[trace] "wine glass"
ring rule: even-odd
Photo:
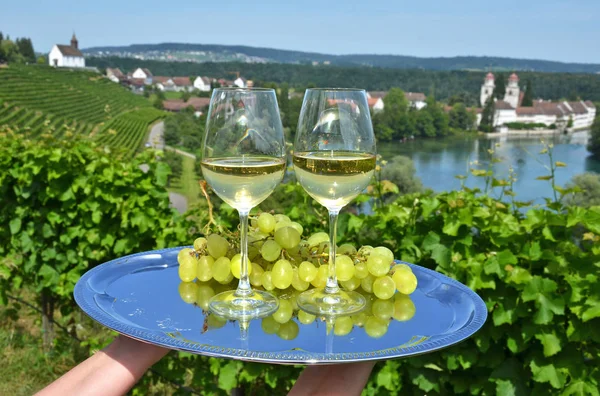
[[[247,244],[248,218],[250,210],[268,197],[282,180],[286,165],[284,136],[275,91],[271,89],[220,88],[214,90],[211,98],[203,147],[201,166],[204,177],[216,194],[239,213],[240,223],[241,271],[237,290],[220,293],[212,298],[209,303],[209,309],[218,315],[234,319],[243,319],[267,316],[278,309],[278,299],[271,294],[262,291],[252,290],[249,279]]]
[[[357,292],[344,291],[339,288],[336,275],[336,238],[337,220],[340,210],[368,186],[372,178],[376,164],[376,155],[375,140],[365,91],[356,89],[308,89],[305,94],[297,129],[294,147],[293,161],[296,177],[306,192],[329,211],[329,247],[328,276],[326,287],[309,290],[301,294],[297,301],[300,308],[310,313],[318,315],[346,315],[358,312],[365,307],[365,298]]]

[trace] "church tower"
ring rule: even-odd
[[[519,77],[514,73],[508,78],[508,86],[507,84],[504,100],[505,101],[510,104],[513,108],[517,108],[519,104],[520,89],[519,86]]]
[[[71,47],[75,49],[78,49],[78,41],[75,34],[74,32],[71,41]]]
[[[494,75],[490,72],[486,76],[484,83],[481,88],[481,92],[480,101],[482,107],[484,106],[488,99],[493,94],[495,87],[495,79]]]

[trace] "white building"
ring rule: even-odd
[[[153,76],[151,72],[146,68],[138,68],[132,73],[131,77],[134,79],[140,80],[144,80],[145,84],[150,86],[153,82]]]
[[[533,106],[522,107],[521,103],[523,96],[519,87],[519,77],[514,73],[509,77],[504,100],[494,100],[494,127],[500,127],[514,122],[536,124],[544,124],[549,127],[562,125],[567,126],[572,121],[572,129],[586,129],[592,126],[596,113],[596,108],[591,101],[556,102],[540,100],[533,101]],[[495,86],[493,73],[488,73],[481,88],[481,95],[480,99],[483,107],[493,93]],[[478,124],[482,118],[478,115]]]
[[[234,85],[240,88],[247,88],[247,81],[246,79],[242,77],[238,77],[233,81],[233,85]]]
[[[410,103],[410,105],[418,110],[422,109],[422,108],[426,107],[426,98],[425,94],[421,93],[417,93],[407,92],[409,93],[405,93],[405,96]]]
[[[367,93],[368,106],[375,112],[382,111],[384,108],[384,104],[383,100],[387,93],[386,91],[372,91]],[[426,98],[425,94],[421,93],[405,92],[405,96],[409,103],[411,107],[419,110],[426,107]]]
[[[70,45],[65,45],[55,44],[52,48],[48,55],[48,61],[50,66],[56,67],[85,68],[85,60],[82,53],[78,48],[78,41],[74,33]]]
[[[203,92],[207,92],[211,90],[211,82],[209,78],[207,77],[198,77],[194,80],[193,85],[193,87]]]
[[[118,83],[124,80],[125,78],[124,74],[122,73],[120,69],[116,68],[107,68],[106,71],[106,75],[108,79],[116,83]]]

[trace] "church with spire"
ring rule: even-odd
[[[48,55],[48,61],[50,66],[56,67],[79,68],[85,68],[85,59],[82,53],[79,49],[78,41],[74,32],[71,39],[70,45],[55,44]]]
[[[513,108],[519,108],[521,96],[520,98],[519,78],[516,73],[512,73],[508,80],[503,101],[509,104]],[[486,105],[485,104],[491,95],[492,96],[495,89],[495,76],[490,71],[487,75],[481,88],[480,102],[482,107]]]

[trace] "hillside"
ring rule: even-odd
[[[86,135],[111,146],[125,149],[131,155],[140,148],[146,135],[149,124],[165,114],[153,108],[145,98],[135,95],[118,85],[93,72],[64,70],[40,66],[11,65],[0,69],[0,127],[5,126],[20,130],[33,137],[49,130],[59,138],[69,129],[78,134]]]
[[[324,66],[315,67],[310,65],[233,63],[207,63],[146,61],[130,58],[106,57],[104,58],[88,58],[87,63],[101,68],[118,67],[124,71],[132,71],[138,67],[149,68],[155,75],[176,76],[207,76],[216,78],[233,77],[232,71],[239,71],[241,75],[256,82],[263,81],[270,81],[278,83],[287,83],[295,87],[305,87],[309,84],[314,84],[319,87],[358,87],[370,90],[387,90],[392,87],[399,87],[408,92],[434,93],[437,100],[444,100],[453,95],[467,95],[473,104],[478,103],[481,85],[485,76],[485,72],[456,71],[438,71],[406,69]],[[519,72],[522,87],[530,79],[534,88],[534,97],[555,100],[565,98],[574,100],[578,97],[588,100],[600,101],[600,75],[591,74]]]
[[[126,46],[111,46],[87,48],[82,51],[87,55],[96,57],[100,56],[141,57],[148,60],[159,60],[205,62],[228,62],[235,61],[251,63],[273,63],[308,64],[315,62],[328,62],[332,65],[347,66],[362,66],[404,69],[448,70],[474,70],[485,71],[491,68],[495,70],[584,73],[600,73],[600,64],[570,63],[543,60],[485,56],[423,57],[396,55],[361,54],[335,55],[317,53],[235,45],[194,44],[182,43],[163,43],[159,44],[137,44]]]

